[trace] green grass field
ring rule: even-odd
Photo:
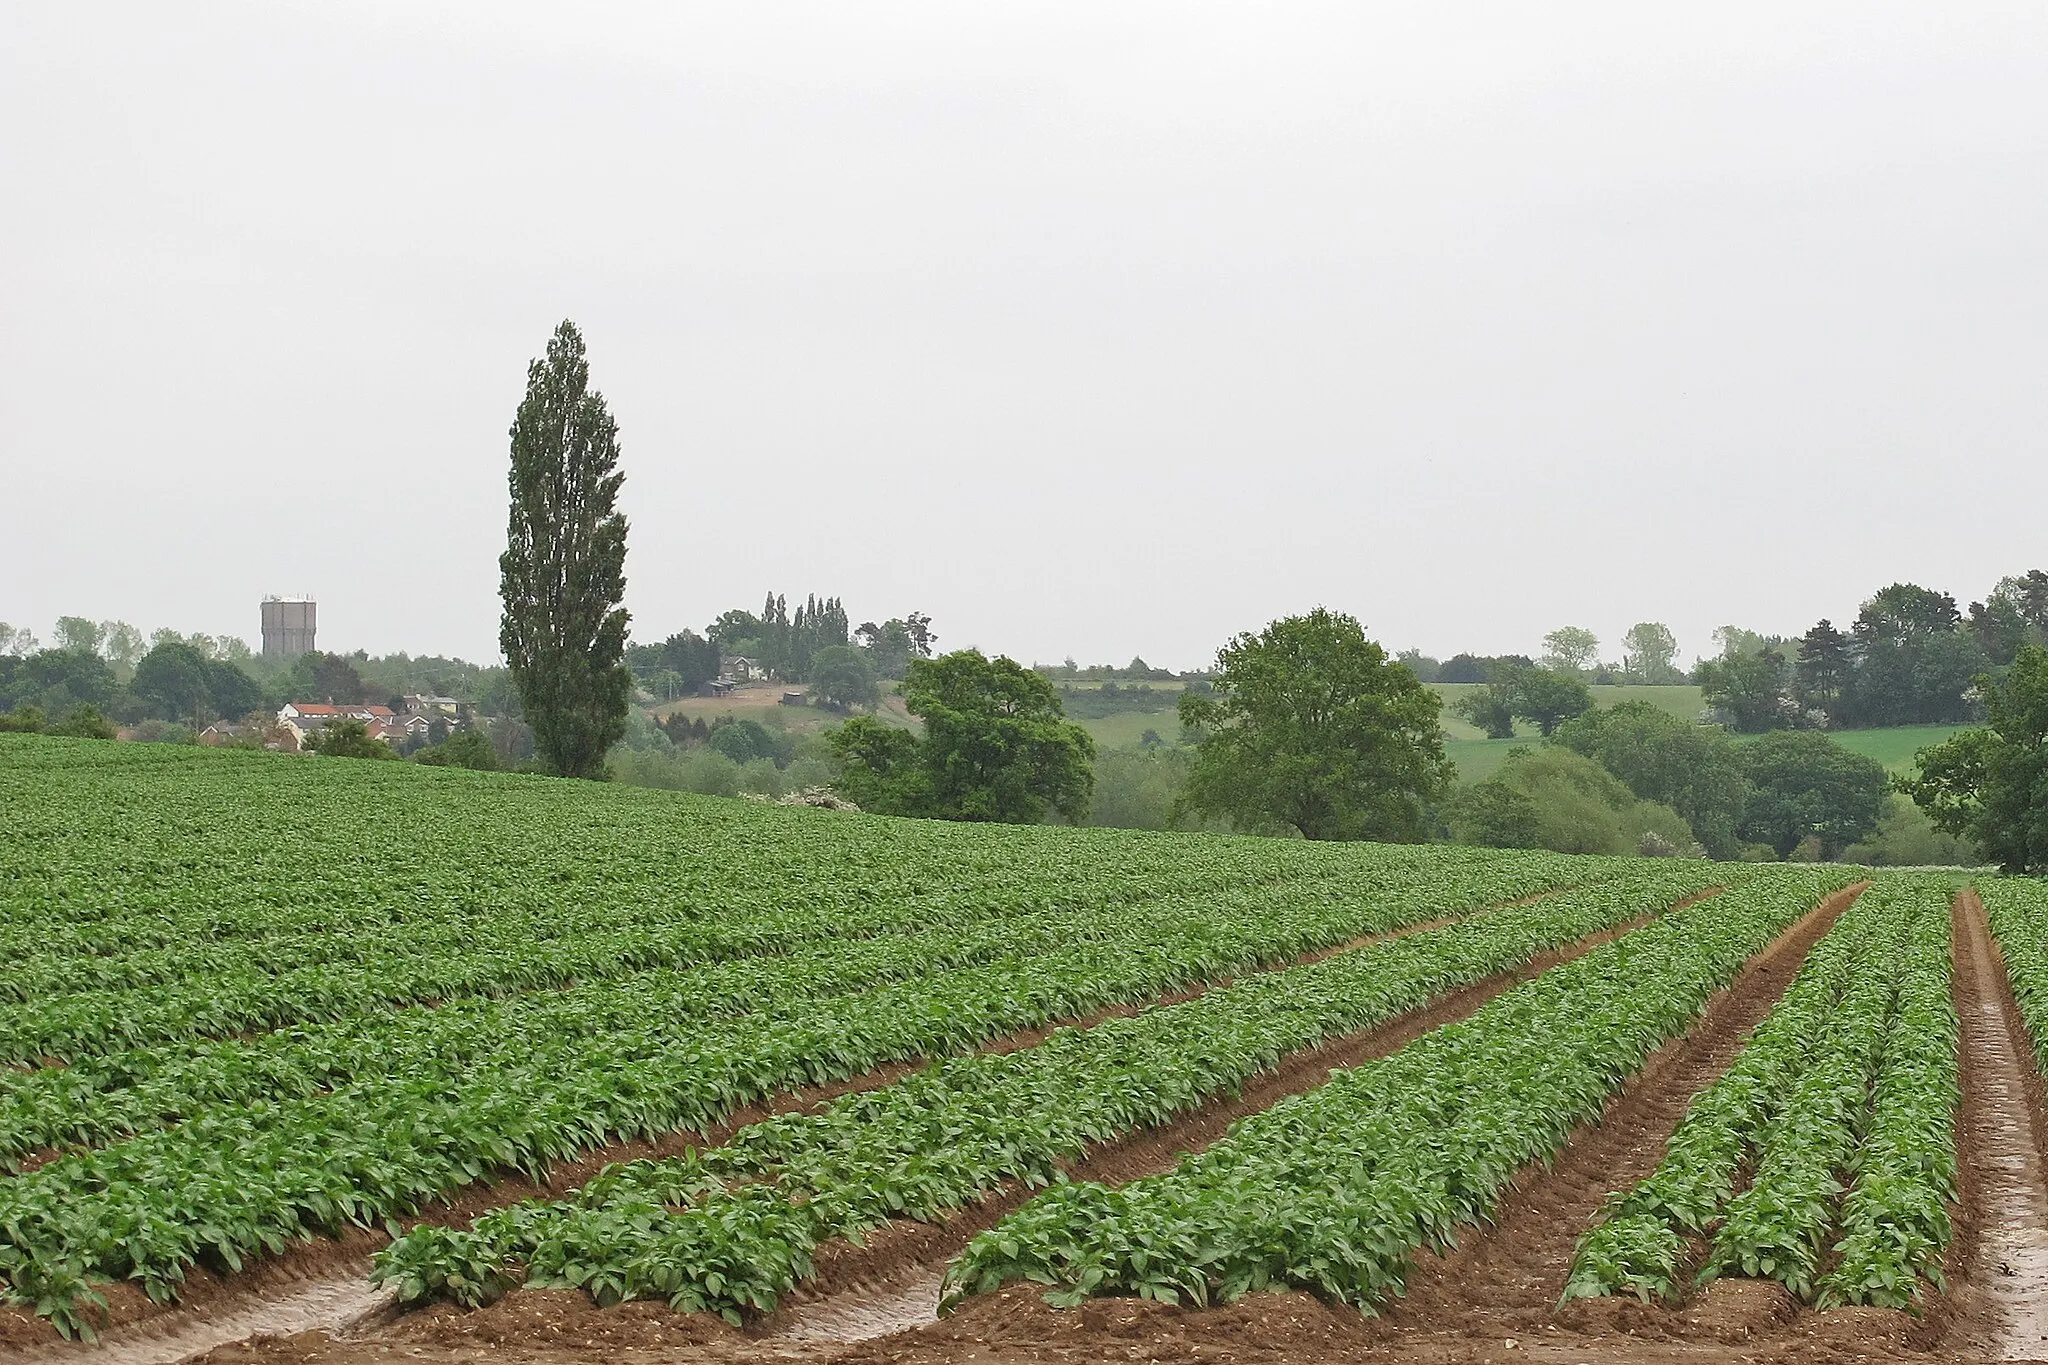
[[[1925,725],[1834,732],[1830,737],[1843,747],[1876,760],[1890,772],[1903,774],[1914,770],[1916,754],[1919,750],[1941,742],[1965,727],[1950,725]]]
[[[1155,712],[1123,712],[1104,717],[1079,719],[1075,721],[1093,737],[1100,748],[1122,748],[1138,746],[1146,730],[1153,730],[1168,744],[1177,744],[1181,730],[1177,710],[1170,708]]]
[[[1681,719],[1697,720],[1705,707],[1701,689],[1690,685],[1662,686],[1628,685],[1609,685],[1590,687],[1596,706],[1609,707],[1625,701],[1645,701]],[[1482,684],[1433,683],[1428,685],[1444,700],[1443,728],[1451,740],[1485,740],[1485,733],[1457,716],[1451,708],[1458,699],[1478,689]],[[1517,736],[1537,737],[1535,726],[1523,724],[1517,727]]]

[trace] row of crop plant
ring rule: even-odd
[[[410,1301],[440,1295],[477,1303],[516,1283],[584,1288],[603,1302],[648,1296],[733,1317],[769,1309],[808,1272],[814,1247],[900,1216],[930,1219],[1012,1181],[1044,1184],[1091,1147],[1166,1122],[1232,1090],[1285,1056],[1372,1026],[1553,948],[1657,912],[1711,885],[1712,868],[1647,866],[1635,874],[1236,982],[1193,1000],[1054,1034],[1029,1050],[956,1058],[879,1090],[842,1099],[818,1114],[785,1116],[742,1129],[725,1147],[687,1157],[612,1169],[570,1200],[518,1205],[489,1214],[469,1229],[419,1228],[379,1255],[378,1274]],[[1745,878],[1747,885],[1671,917],[1681,937],[1722,919],[1788,918],[1829,884],[1824,874]]]
[[[1389,1057],[1336,1074],[1326,1085],[1238,1122],[1224,1139],[1169,1172],[1116,1188],[1079,1182],[1051,1188],[974,1240],[948,1272],[949,1300],[1021,1280],[1049,1285],[1060,1302],[1110,1293],[1177,1301],[1215,1304],[1265,1287],[1290,1286],[1370,1310],[1402,1290],[1417,1249],[1446,1247],[1459,1230],[1486,1219],[1501,1189],[1525,1163],[1556,1153],[1659,1044],[1688,1028],[1717,988],[1849,874],[1819,871],[1756,880],[1671,914],[1521,985],[1461,1022],[1443,1026]]]
[[[1021,951],[854,991],[713,1018],[668,1017],[606,1032],[553,1036],[544,1030],[503,1041],[487,1058],[415,1054],[404,1071],[361,1076],[327,1090],[251,1099],[226,1077],[223,1098],[200,1093],[216,1073],[164,1073],[190,1089],[177,1097],[139,1084],[168,1110],[174,1097],[198,1112],[101,1147],[74,1151],[0,1182],[0,1273],[17,1286],[58,1276],[135,1280],[154,1298],[174,1297],[187,1268],[200,1260],[233,1265],[315,1234],[380,1223],[501,1170],[532,1172],[613,1140],[711,1128],[745,1105],[812,1084],[856,1077],[890,1063],[963,1051],[1004,1035],[1159,995],[1363,936],[1532,894],[1580,867],[1547,856],[1530,860],[1482,860],[1346,888],[1318,882],[1261,897],[1226,897],[1190,911],[1136,914],[1105,938],[1078,931],[1056,947],[1041,929],[1019,922]],[[1672,863],[1631,874],[1639,884],[1699,886],[1715,872],[1704,864]],[[816,964],[783,959],[796,993]],[[409,1016],[430,1033],[443,1010]]]
[[[1726,1274],[1777,1280],[1808,1302],[1912,1307],[1929,1286],[1939,1289],[1956,1196],[1957,1020],[1950,989],[1950,880],[1931,878],[1883,880],[1865,894],[1810,955],[1801,973],[1727,1073],[1695,1099],[1654,1174],[1623,1195],[1581,1243],[1565,1296],[1629,1295],[1668,1300]]]

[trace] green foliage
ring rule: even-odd
[[[1095,826],[1158,830],[1186,828],[1189,818],[1181,801],[1192,762],[1188,750],[1164,745],[1154,733],[1152,745],[1099,749],[1095,762],[1095,782],[1088,823]]]
[[[1923,810],[1902,795],[1887,794],[1876,830],[1868,837],[1844,848],[1839,856],[1843,862],[1884,867],[1974,867],[1984,862],[1982,851],[1969,839],[1940,830]]]
[[[1507,683],[1509,708],[1515,716],[1534,722],[1545,737],[1552,735],[1560,724],[1593,709],[1593,700],[1585,684],[1573,673],[1543,668],[1515,670]]]
[[[1883,882],[1863,895],[1810,954],[1796,980],[1723,1077],[1695,1098],[1653,1175],[1611,1203],[1606,1219],[1582,1240],[1564,1297],[1630,1294],[1649,1301],[1682,1293],[1687,1235],[1713,1234],[1703,1281],[1728,1273],[1778,1279],[1802,1299],[1915,1308],[1926,1284],[1942,1285],[1942,1256],[1953,1231],[1947,1209],[1959,1197],[1953,1130],[1958,1103],[1956,1018],[1949,996],[1949,883],[1931,880]]]
[[[1695,675],[1707,702],[1724,717],[1729,727],[1739,733],[1758,734],[1787,727],[1799,721],[1798,705],[1787,694],[1789,671],[1783,654],[1773,646],[1750,652],[1738,652],[1701,664]]]
[[[1749,785],[1739,749],[1722,731],[1680,719],[1644,701],[1625,701],[1615,706],[1587,712],[1561,725],[1555,735],[1557,742],[1596,761],[1623,781],[1638,798],[1673,808],[1712,857],[1732,858],[1740,848],[1736,833],[1749,799]]]
[[[1964,731],[1919,755],[1919,775],[1900,784],[1942,831],[1969,838],[2010,874],[2048,873],[2048,649],[2028,644],[2020,648],[2003,681],[1981,678],[1978,684],[1988,721],[1984,728]]]
[[[396,759],[398,754],[383,741],[370,737],[364,722],[350,717],[331,722],[309,738],[306,745],[308,751],[322,756],[377,760]]]
[[[1544,637],[1545,653],[1541,661],[1546,670],[1582,678],[1598,668],[1598,636],[1585,627],[1565,626],[1552,631]]]
[[[1685,682],[1685,674],[1674,664],[1678,643],[1670,627],[1658,622],[1641,622],[1632,626],[1623,636],[1623,657],[1622,682],[1651,685],[1675,685]]]
[[[1342,953],[1325,972],[1250,989],[1251,973],[1409,923],[1458,915],[1627,868],[1531,855],[872,820],[602,786],[149,745],[94,745],[0,736],[0,886],[35,888],[32,899],[0,899],[0,1061],[10,1063],[0,1115],[0,1161],[39,1160],[0,1185],[1,1275],[23,1291],[18,1263],[175,1297],[191,1264],[244,1265],[304,1238],[375,1226],[503,1172],[537,1173],[605,1143],[713,1127],[780,1092],[902,1062],[972,1054],[993,1038],[1236,978],[1271,1019],[1312,998],[1323,1029],[1392,1001],[1393,979]],[[732,1150],[771,1155],[770,1136],[818,1134],[798,1174],[846,1192],[842,1210],[892,1207],[1012,1173],[993,1134],[1035,1144],[1032,1114],[1061,1110],[1072,1067],[1041,1060],[1042,1070],[960,1072],[1041,1078],[946,1100],[973,1129],[910,1124],[919,1104],[853,1095],[829,1123],[764,1128]],[[1640,911],[1641,880],[1513,919],[1463,941],[1489,957]],[[1170,1064],[1171,1029],[1147,1024],[1161,1094],[1215,1093],[1233,1073]],[[869,1169],[831,1155],[866,1132],[938,1145],[937,1155]],[[783,1275],[768,1221],[704,1249]],[[1485,960],[1390,957],[1424,966],[1399,988],[1439,991]],[[362,810],[406,834],[404,857],[362,857]],[[1215,1008],[1192,1012],[1267,1050],[1280,1035]],[[490,1259],[455,1268],[466,1285],[485,1285]],[[51,905],[90,903],[99,914],[52,914]]]
[[[819,649],[812,655],[810,663],[810,696],[827,705],[842,708],[876,705],[880,697],[876,674],[868,659],[862,651],[846,645],[831,645]]]
[[[1630,855],[1652,851],[1686,851],[1694,848],[1694,834],[1673,809],[1638,799],[1622,781],[1593,760],[1557,745],[1512,753],[1495,775],[1458,793],[1446,815],[1456,842],[1506,847],[1538,847],[1560,852]]]
[[[18,659],[0,657],[0,709],[36,708],[46,715],[61,715],[81,703],[109,709],[118,693],[113,671],[99,655],[82,651],[50,649]]]
[[[1165,1122],[1231,1090],[1284,1055],[1370,1025],[1569,940],[1664,906],[1702,880],[1700,868],[1628,874],[1579,891],[1479,914],[1468,921],[1279,971],[1249,974],[1194,999],[1090,1027],[1059,1029],[1037,1046],[1016,1051],[955,1055],[884,1088],[846,1097],[815,1113],[786,1115],[748,1127],[723,1147],[674,1159],[610,1167],[569,1200],[531,1202],[478,1220],[442,1264],[522,1267],[527,1285],[584,1289],[600,1302],[657,1296],[736,1320],[771,1309],[810,1269],[815,1247],[901,1216],[933,1220],[1010,1182],[1042,1186],[1089,1148]],[[1449,895],[1460,905],[1505,889],[1474,868]],[[393,1269],[419,1278],[419,1255],[405,1244],[393,1247]],[[435,1249],[445,1245],[438,1232],[420,1239]]]
[[[1969,610],[1970,633],[1995,666],[2010,664],[2027,644],[2048,648],[2048,572],[2036,569],[2023,575],[2002,578],[1984,602],[1972,603]]]
[[[1852,721],[1859,726],[1885,726],[1963,721],[1970,715],[1965,692],[1989,662],[1977,640],[1958,629],[1961,618],[1953,596],[1902,582],[1885,588],[1864,603],[1851,633],[1857,665],[1852,694]]]
[[[949,1301],[1023,1280],[1051,1286],[1056,1304],[1109,1293],[1201,1304],[1228,1302],[1262,1288],[1296,1287],[1369,1312],[1401,1292],[1417,1249],[1446,1250],[1461,1231],[1488,1218],[1500,1192],[1527,1163],[1555,1155],[1659,1045],[1690,1027],[1710,997],[1819,895],[1842,884],[1840,874],[1779,872],[1664,916],[1502,995],[1462,1022],[1435,1029],[1396,1053],[1332,1075],[1328,1083],[1237,1122],[1222,1139],[1168,1171],[1115,1188],[1080,1182],[1056,1184],[976,1238],[948,1272]]]
[[[501,766],[497,752],[486,735],[475,729],[456,730],[440,743],[419,750],[413,757],[413,761],[430,766],[456,767],[478,771],[497,771]]]
[[[1453,708],[1456,713],[1484,732],[1488,739],[1510,739],[1515,737],[1512,682],[1505,679],[1482,686],[1458,698]]]
[[[0,733],[40,733],[46,724],[46,716],[40,708],[31,704],[23,704],[8,712],[0,713]]]
[[[623,606],[627,521],[615,506],[624,475],[618,471],[618,431],[601,394],[591,391],[582,338],[573,324],[563,321],[548,344],[546,358],[530,364],[526,394],[511,430],[509,545],[500,560],[503,610],[500,641],[541,758],[559,776],[602,778],[606,753],[623,734],[632,678],[623,661],[628,615]]]
[[[113,724],[105,718],[97,708],[89,704],[82,704],[69,711],[59,722],[45,726],[43,732],[48,735],[101,740],[113,740],[117,734]]]
[[[1593,709],[1594,702],[1587,686],[1575,673],[1503,663],[1492,670],[1488,684],[1458,699],[1457,712],[1494,739],[1513,738],[1515,718],[1526,719],[1537,725],[1543,735],[1550,736],[1561,723]]]
[[[1782,858],[1790,855],[1806,838],[1817,838],[1824,857],[1836,858],[1845,847],[1869,836],[1877,827],[1888,783],[1883,768],[1873,760],[1848,751],[1822,733],[1779,730],[1740,747],[1751,793],[1738,834],[1742,839],[1770,845]]]
[[[136,719],[144,717],[200,725],[225,717],[239,717],[261,708],[266,700],[262,688],[233,662],[212,658],[184,640],[167,639],[157,644],[137,664],[129,688],[140,709]]]
[[[1094,743],[1084,730],[1065,721],[1056,689],[1042,676],[1001,655],[991,661],[977,651],[960,651],[932,659],[912,659],[903,689],[907,709],[924,722],[921,739],[860,716],[846,723],[831,740],[841,773],[836,786],[863,810],[955,820],[1037,823],[1053,813],[1075,823],[1086,819],[1093,783]]]
[[[1427,807],[1448,787],[1453,772],[1443,750],[1438,697],[1365,635],[1356,619],[1319,608],[1306,616],[1282,618],[1257,634],[1240,634],[1220,651],[1214,694],[1185,694],[1179,703],[1182,724],[1200,736],[1185,799],[1191,810],[1224,818],[1253,831],[1291,830],[1308,839],[1416,840],[1425,836]]]

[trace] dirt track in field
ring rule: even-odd
[[[2002,956],[1975,891],[1966,891],[1957,899],[1953,919],[1954,993],[1961,1039],[1961,1078],[1965,1100],[1959,1128],[1964,1203],[1949,1261],[1951,1321],[1943,1345],[2003,1360],[2048,1356],[2048,1190],[2040,1142],[2044,1129],[2040,1075],[2007,982]]]
[[[106,1286],[109,1309],[99,1344],[63,1342],[46,1321],[0,1304],[0,1365],[63,1365],[90,1360],[108,1365],[167,1365],[241,1338],[346,1330],[378,1314],[390,1300],[367,1286],[370,1254],[390,1241],[381,1231],[353,1230],[340,1238],[304,1243],[230,1277],[194,1267],[176,1304],[155,1304],[130,1284]],[[790,1092],[738,1111],[725,1123],[704,1131],[680,1131],[658,1140],[618,1142],[556,1166],[543,1184],[516,1177],[468,1187],[407,1224],[460,1225],[494,1208],[537,1196],[555,1197],[580,1186],[609,1163],[675,1155],[724,1143],[737,1129],[779,1114],[816,1109],[843,1095],[883,1087],[927,1064],[922,1059],[886,1065],[856,1077]],[[900,1268],[940,1252],[952,1233],[911,1222],[877,1232],[869,1252],[850,1257],[851,1247],[825,1248],[818,1282],[826,1293],[875,1280],[883,1252]],[[1117,1006],[991,1040],[977,1050],[999,1054],[1037,1045],[1059,1027],[1083,1027],[1137,1013],[1138,1006]],[[1454,914],[1359,937],[1260,970],[1280,970],[1455,923],[1471,916]],[[1149,1007],[1182,1002],[1231,983],[1227,976],[1146,1002]],[[1529,904],[1576,889],[1575,884],[1476,909],[1471,914]]]

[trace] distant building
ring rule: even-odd
[[[316,604],[309,598],[269,596],[261,602],[262,638],[262,656],[266,661],[278,663],[288,662],[315,650]]]
[[[278,725],[290,733],[298,747],[303,748],[307,740],[335,721],[349,719],[361,721],[373,738],[389,739],[404,732],[390,708],[382,705],[345,704],[339,705],[292,701],[279,710],[277,717]],[[426,723],[422,717],[422,729]]]

